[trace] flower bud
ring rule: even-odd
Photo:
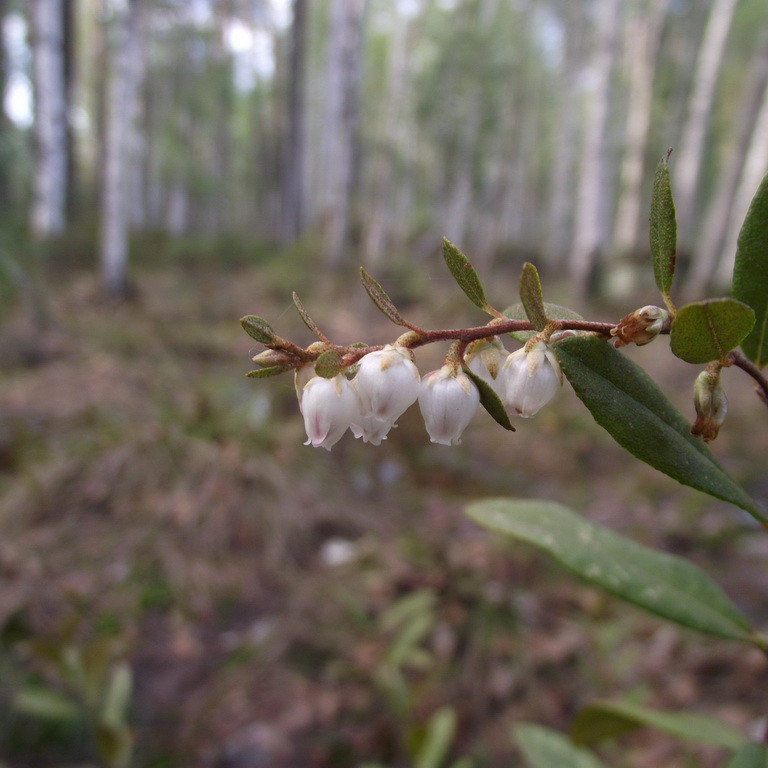
[[[540,341],[529,352],[524,347],[509,355],[502,368],[500,376],[503,378],[504,392],[503,402],[508,409],[523,417],[530,417],[534,415],[554,397],[562,383],[562,373],[553,352],[545,343]]]
[[[728,401],[720,380],[719,370],[716,372],[705,370],[698,375],[694,385],[694,404],[697,417],[691,429],[691,434],[701,437],[706,443],[715,439],[726,416],[728,408]]]
[[[366,354],[360,361],[355,383],[363,417],[372,417],[375,421],[389,423],[390,428],[403,412],[416,401],[419,390],[420,377],[409,350],[399,346],[387,345],[381,350]]]
[[[341,438],[358,412],[358,401],[354,390],[347,379],[341,374],[329,380],[318,376],[312,377],[304,386],[301,394],[300,403],[308,438],[305,444],[324,448],[328,450]]]
[[[669,317],[667,310],[651,305],[647,305],[623,317],[611,331],[611,335],[616,337],[616,348],[632,343],[640,346],[649,343],[660,333]]]
[[[477,387],[465,373],[455,370],[451,365],[445,365],[440,369],[425,375],[421,382],[418,398],[419,405],[431,442],[447,445],[459,444],[462,433],[476,412],[480,399]]]
[[[261,368],[267,368],[275,366],[283,366],[291,363],[295,358],[281,350],[267,349],[252,357],[252,362]]]
[[[508,353],[497,336],[490,339],[483,339],[471,343],[464,356],[464,360],[471,371],[488,383],[500,398],[504,398],[503,383],[503,378],[499,376],[501,368],[508,355]]]

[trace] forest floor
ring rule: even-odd
[[[290,377],[256,381],[243,377],[256,346],[239,328],[238,317],[252,312],[268,318],[279,333],[307,345],[312,340],[292,308],[289,289],[259,269],[165,268],[138,272],[136,299],[120,305],[104,302],[92,275],[74,272],[58,279],[47,301],[48,321],[42,331],[23,307],[4,316],[0,339],[0,764],[17,767],[102,765],[93,714],[109,696],[115,671],[126,661],[133,677],[128,714],[135,766],[202,768],[355,768],[364,764],[411,768],[431,715],[450,707],[458,722],[444,766],[466,755],[475,767],[523,765],[511,729],[524,720],[567,730],[579,709],[594,699],[621,699],[716,716],[750,733],[768,713],[768,662],[749,647],[671,627],[581,582],[530,548],[501,540],[469,522],[462,510],[469,500],[498,495],[556,500],[649,546],[689,557],[710,572],[759,627],[768,627],[768,541],[740,510],[683,487],[635,461],[601,431],[567,386],[552,405],[508,435],[481,412],[457,448],[430,445],[416,408],[410,409],[380,448],[346,437],[330,453],[307,447]],[[765,413],[744,376],[727,371],[731,412],[713,451],[759,502],[768,507]],[[724,763],[724,751],[640,730],[602,746],[600,755],[614,768],[714,768]],[[305,291],[304,302],[330,337],[341,342],[391,340],[397,333],[356,288]],[[648,370],[687,416],[695,370],[672,357],[663,340],[627,353]],[[451,282],[434,281],[422,304],[406,307],[415,321],[434,327],[481,322],[463,304]],[[440,351],[429,349],[417,359],[422,372],[438,366]]]

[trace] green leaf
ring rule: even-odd
[[[445,238],[443,238],[442,246],[444,259],[452,275],[469,299],[480,309],[487,310],[488,306],[478,274],[468,259],[455,245]]]
[[[252,315],[241,317],[240,323],[248,335],[263,344],[272,344],[276,338],[276,335],[269,323],[264,319],[258,316]]]
[[[702,441],[690,434],[690,425],[668,400],[652,379],[638,366],[608,343],[594,336],[578,336],[564,339],[553,346],[564,374],[598,423],[623,447],[639,459],[681,483],[740,507],[764,523],[768,522],[768,516],[726,472]]]
[[[553,502],[496,498],[472,503],[467,508],[467,515],[483,526],[527,542],[543,550],[583,578],[597,584],[609,592],[670,621],[713,635],[743,641],[750,640],[750,627],[746,619],[714,581],[701,569],[683,559],[645,547],[604,527],[591,522],[565,507]]]
[[[589,704],[578,713],[571,727],[570,736],[576,744],[590,744],[628,732],[640,727],[649,726],[666,732],[672,735],[735,750],[741,745],[743,738],[739,730],[716,719],[694,713],[656,710],[641,705],[628,702],[594,701]]]
[[[462,365],[463,370],[475,384],[478,389],[480,397],[480,404],[491,416],[498,424],[509,431],[516,431],[514,426],[510,422],[509,416],[502,402],[497,394],[490,385],[486,381],[469,369],[467,365]]]
[[[402,326],[407,326],[406,322],[380,284],[361,267],[360,270],[361,281],[366,291],[373,302],[394,324]]]
[[[81,711],[77,704],[70,698],[50,688],[29,685],[20,689],[13,700],[13,708],[17,711],[26,715],[42,719],[57,721],[69,721],[79,719]]]
[[[285,369],[279,366],[271,366],[267,368],[255,369],[246,373],[246,376],[250,378],[265,378],[277,375],[284,372]]]
[[[527,723],[521,723],[515,727],[514,732],[515,738],[531,768],[605,768],[604,764],[590,752],[575,745],[559,732],[539,725]]]
[[[127,662],[119,662],[112,669],[104,699],[101,716],[101,722],[118,730],[126,725],[128,710],[132,696],[133,684],[133,679],[131,667]]]
[[[546,317],[551,320],[584,320],[583,316],[566,307],[546,302],[543,302],[543,310]],[[522,303],[517,303],[506,308],[503,313],[506,317],[516,320],[524,320],[529,319],[525,308]],[[508,334],[522,343],[528,341],[537,331],[518,331]]]
[[[671,150],[669,150],[657,166],[653,184],[650,217],[650,245],[655,281],[662,294],[667,297],[673,281],[675,268],[677,228],[674,202],[672,194],[668,161]]]
[[[520,297],[527,317],[536,331],[540,331],[544,329],[548,321],[544,304],[541,284],[537,269],[532,263],[526,262],[523,266],[520,281]]]
[[[455,733],[457,718],[454,709],[448,706],[444,706],[437,710],[429,721],[424,737],[414,761],[414,768],[439,768],[449,750]]]
[[[747,357],[761,368],[768,363],[768,173],[763,179],[752,201],[739,234],[733,276],[733,297],[747,304],[755,311],[756,323],[750,334],[742,341],[742,347]]]
[[[316,360],[314,366],[315,374],[328,379],[333,378],[339,374],[344,368],[342,361],[342,356],[337,350],[329,349],[321,353]]]
[[[756,742],[743,745],[727,765],[727,768],[768,768],[768,745]]]
[[[731,350],[738,346],[753,327],[755,320],[754,311],[747,305],[734,299],[723,298],[705,300],[685,305],[679,309],[672,323],[670,331],[670,347],[673,354],[689,363],[699,364],[717,360],[723,360]]]
[[[306,309],[295,291],[292,294],[292,299],[303,321],[308,328],[323,341],[327,340],[326,336],[321,331],[313,319],[309,315]]]

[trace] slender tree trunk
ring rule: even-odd
[[[285,148],[281,231],[283,242],[290,243],[300,236],[304,227],[306,201],[305,158],[306,124],[305,105],[307,26],[308,6],[306,0],[293,0],[293,20],[290,38],[287,117],[288,136]]]
[[[12,155],[10,143],[12,127],[4,108],[0,110],[0,217],[6,217],[13,209],[12,195],[12,173],[11,169]],[[7,82],[7,64],[5,47],[0,45],[0,94],[5,94]],[[8,7],[8,0],[0,0],[0,29],[3,28]]]
[[[759,112],[768,87],[768,30],[762,35],[745,90],[734,140],[730,145],[724,171],[719,184],[703,218],[696,258],[691,267],[691,272],[686,282],[686,294],[690,300],[701,295],[708,283],[726,246],[725,241],[734,209],[738,188],[753,138],[757,129]],[[735,248],[735,242],[728,243],[728,248]]]
[[[697,199],[696,193],[704,152],[708,126],[718,78],[720,72],[733,13],[737,0],[714,0],[698,54],[693,83],[686,118],[681,135],[679,152],[675,166],[676,207],[678,223],[679,244],[683,248],[690,246]]]
[[[46,237],[62,232],[66,223],[67,161],[67,130],[64,41],[62,5],[63,0],[34,0],[30,7],[32,17],[35,103],[35,124],[36,154],[33,184],[33,198],[30,223],[32,233],[38,237]]]
[[[323,182],[325,192],[324,219],[327,249],[327,263],[332,269],[340,266],[346,251],[350,235],[352,194],[356,179],[356,170],[361,77],[362,72],[363,34],[365,0],[331,0],[329,17],[330,21],[326,111],[323,142],[325,163]]]
[[[139,0],[105,0],[109,39],[108,52],[109,69],[107,83],[105,141],[101,199],[100,258],[102,284],[108,294],[121,298],[128,293],[128,255],[130,216],[130,193],[128,181],[131,177],[134,124],[137,80],[136,75],[138,18]]]
[[[573,242],[569,260],[569,271],[574,292],[582,296],[586,291],[592,271],[606,240],[606,198],[603,174],[606,152],[606,138],[608,123],[611,77],[615,56],[619,23],[619,5],[617,0],[600,0],[597,6],[597,23],[595,51],[591,65],[592,86],[587,96],[587,106],[577,192]]]
[[[625,37],[629,58],[629,81],[624,153],[621,166],[620,185],[620,194],[614,226],[612,247],[618,253],[628,252],[637,247],[640,240],[640,221],[643,202],[644,161],[651,119],[654,72],[662,27],[670,0],[652,0],[647,4],[636,4],[633,12],[626,22]]]
[[[764,92],[752,135],[750,144],[743,167],[741,178],[735,195],[728,232],[725,239],[725,246],[721,253],[721,257],[716,270],[714,282],[718,285],[725,286],[729,285],[734,264],[738,235],[752,199],[768,169],[768,87]]]

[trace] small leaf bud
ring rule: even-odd
[[[728,401],[720,380],[720,370],[715,371],[709,369],[702,371],[698,376],[694,385],[694,404],[697,417],[691,429],[691,434],[701,437],[705,442],[710,442],[716,438],[727,414],[728,406]]]
[[[418,398],[419,405],[431,442],[447,445],[460,444],[461,436],[477,410],[480,400],[478,389],[467,375],[446,364],[440,369],[425,375],[421,382]]]
[[[280,350],[267,349],[252,357],[252,362],[260,368],[269,368],[275,366],[283,368],[289,367],[296,360],[293,356]]]
[[[503,379],[499,376],[501,368],[508,355],[507,351],[497,336],[490,339],[484,339],[473,342],[468,346],[464,359],[470,370],[489,384],[499,397],[503,399]]]
[[[616,337],[616,348],[633,343],[639,346],[644,345],[655,339],[664,327],[669,317],[668,311],[657,306],[647,305],[623,317],[611,331],[611,335]]]

